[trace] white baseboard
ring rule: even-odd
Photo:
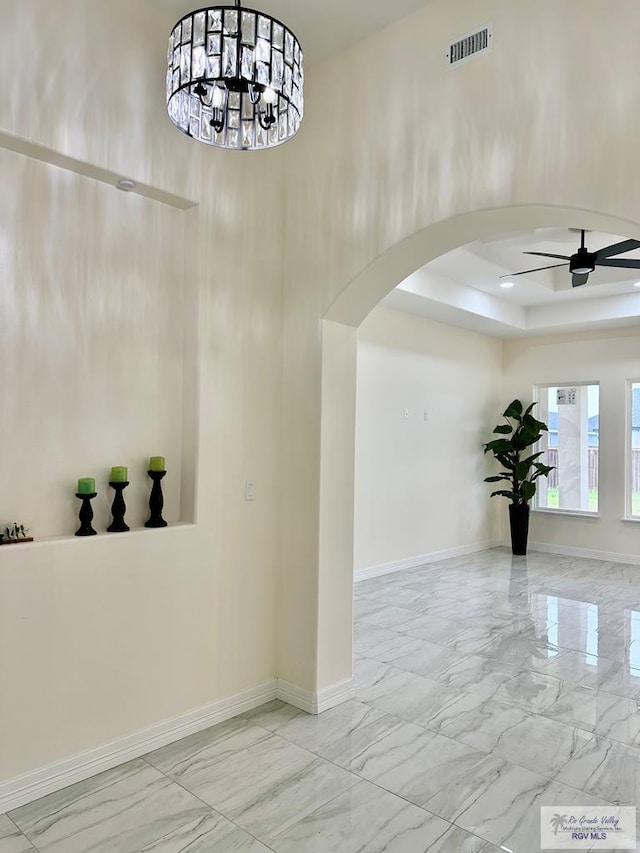
[[[624,554],[613,552],[608,552],[582,548],[545,543],[535,542],[528,542],[528,550],[533,551],[549,553],[572,557],[579,557],[587,559],[635,565],[640,565],[640,554]]]
[[[399,560],[356,570],[354,574],[354,582],[356,583],[373,578],[408,569],[415,568],[445,559],[463,556],[492,548],[500,545],[500,541],[487,540],[482,542],[448,549]]]
[[[20,776],[0,782],[0,814],[26,804],[77,782],[114,767],[252,709],[277,697],[277,682],[273,680],[204,707],[156,724],[102,746],[39,768]]]
[[[287,703],[308,713],[313,713],[314,693],[306,690],[285,680],[278,679],[277,684],[277,698]]]
[[[354,679],[348,679],[316,692],[307,691],[283,680],[269,681],[230,697],[159,723],[104,745],[41,767],[22,775],[0,782],[0,815],[75,783],[86,779],[224,721],[278,698],[312,714],[319,714],[353,697],[355,693]]]
[[[328,687],[322,689],[316,693],[315,702],[315,709],[312,713],[320,714],[350,699],[354,698],[355,694],[355,678],[349,678]]]
[[[278,680],[277,697],[282,700],[310,714],[320,714],[354,697],[355,693],[355,682],[352,677],[315,692],[308,691],[281,679]]]

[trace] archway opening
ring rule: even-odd
[[[393,246],[351,281],[328,310],[323,321],[321,460],[318,653],[318,686],[320,691],[339,684],[335,697],[340,702],[347,694],[352,675],[352,598],[354,574],[354,518],[355,426],[357,359],[357,329],[382,299],[411,274],[439,256],[479,239],[486,240],[497,235],[543,228],[571,228],[577,225],[589,230],[640,237],[640,225],[594,211],[541,205],[476,211],[434,224]]]

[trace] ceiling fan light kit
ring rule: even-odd
[[[572,286],[577,287],[587,283],[589,275],[598,267],[612,267],[626,269],[640,269],[640,260],[630,259],[612,258],[612,256],[626,253],[640,247],[640,241],[628,239],[593,252],[588,251],[585,245],[585,230],[581,229],[581,244],[576,253],[570,256],[540,252],[525,252],[523,254],[565,261],[564,263],[556,264],[510,274],[501,278],[510,278],[544,270],[568,266],[572,277]]]

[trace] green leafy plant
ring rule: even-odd
[[[513,504],[528,504],[535,494],[537,487],[536,481],[542,476],[548,476],[553,467],[538,461],[543,452],[527,455],[528,450],[540,440],[542,433],[548,430],[547,425],[533,416],[534,402],[525,410],[522,402],[517,399],[512,401],[503,413],[506,422],[495,427],[493,433],[501,436],[484,444],[484,453],[492,453],[503,469],[498,475],[486,477],[484,482],[495,483],[507,480],[509,487],[492,491],[491,496],[503,496],[509,498]]]

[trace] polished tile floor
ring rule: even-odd
[[[277,701],[0,817],[0,853],[260,853],[482,853],[539,851],[540,806],[636,805],[640,794],[640,567],[538,554],[513,559],[506,550],[497,549],[359,583],[355,592],[356,698],[315,718]]]

